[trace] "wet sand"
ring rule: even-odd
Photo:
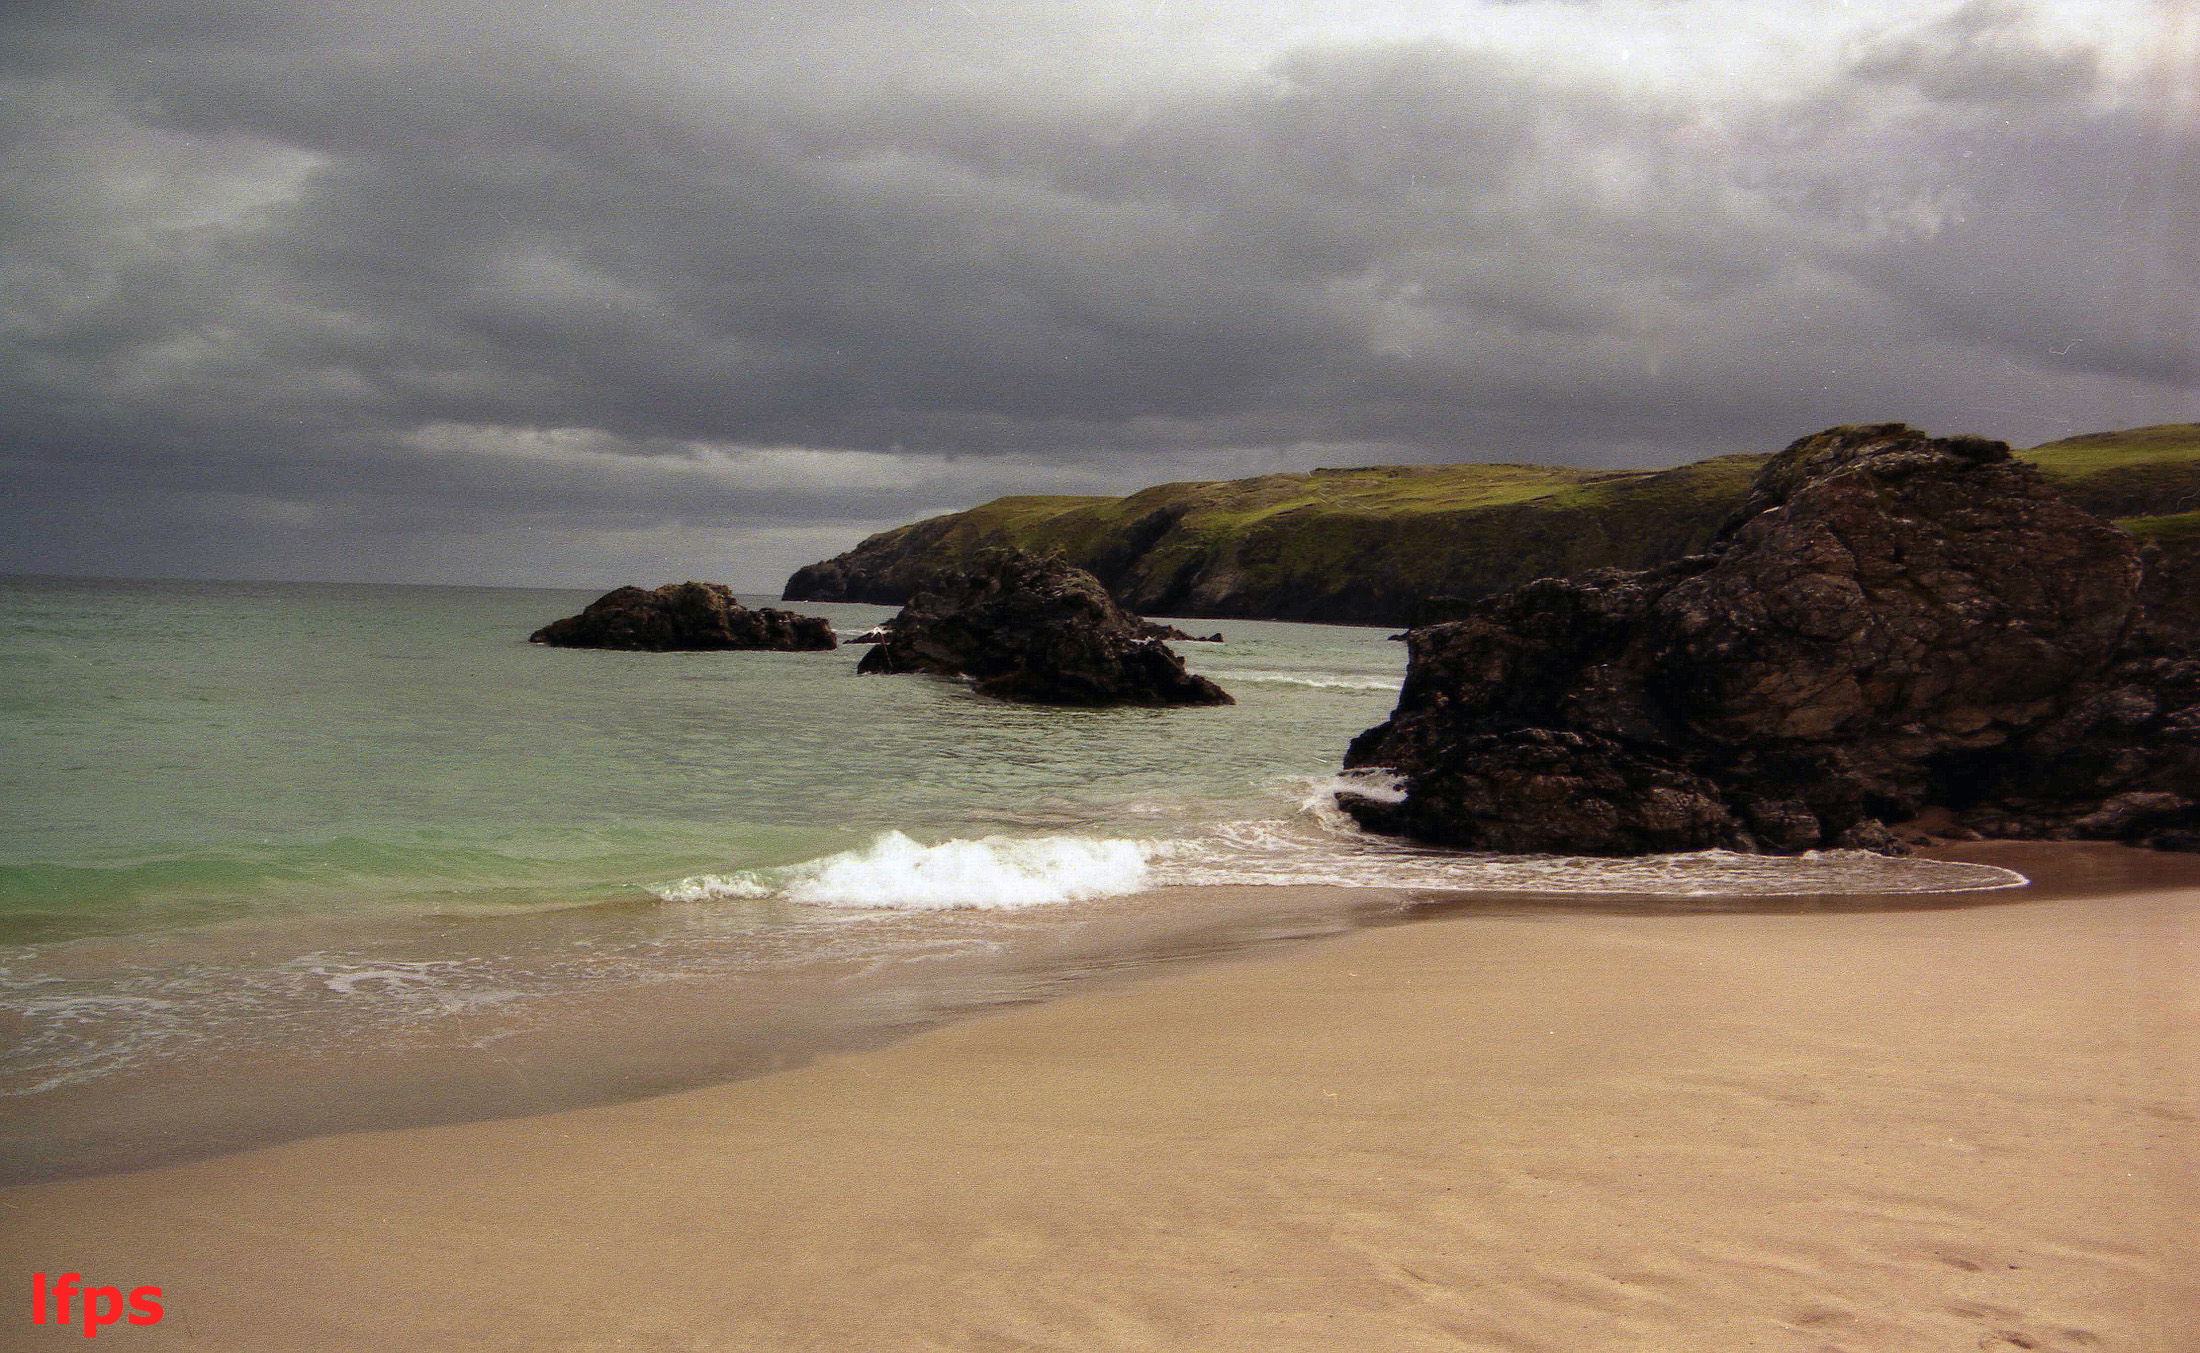
[[[1410,895],[1381,889],[1202,887],[1007,912],[879,913],[851,921],[758,927],[710,906],[600,906],[504,916],[318,918],[63,946],[38,971],[62,991],[120,991],[96,1007],[170,1001],[149,1047],[117,1039],[114,1069],[32,1092],[53,1063],[0,1077],[0,1187],[156,1167],[317,1136],[539,1114],[642,1098],[789,1069],[825,1054],[878,1046],[960,1017],[1053,998],[1073,989],[1406,917]],[[26,1036],[25,1023],[0,1012],[0,1047]],[[143,973],[183,976],[187,990],[160,982],[125,984]]]
[[[2182,1353],[2200,1341],[2200,861],[2099,848],[1999,848],[1964,853],[2033,874],[2040,886],[1945,907],[1719,910],[1704,904],[1455,905],[1421,924],[1376,928],[974,1018],[786,1072],[646,1100],[515,1119],[321,1138],[190,1164],[0,1192],[8,1272],[82,1270],[91,1282],[164,1287],[168,1318],[103,1334],[135,1348],[226,1350],[1484,1349],[1556,1353],[2050,1349]],[[0,1319],[6,1347],[83,1347],[80,1333],[30,1325],[21,1301]]]

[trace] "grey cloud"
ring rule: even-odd
[[[2075,99],[2092,91],[2100,79],[2099,52],[2080,45],[2051,45],[2035,37],[2028,24],[2028,8],[2009,0],[1969,0],[1956,11],[1908,32],[1882,36],[1864,45],[1849,67],[1856,76],[1874,84],[1908,86],[1934,100],[1988,104]]]
[[[1864,45],[1849,64],[1760,97],[1665,90],[1432,41],[1304,46],[1263,66],[1068,83],[1073,44],[1027,62],[973,56],[972,35],[913,5],[728,11],[704,61],[664,36],[678,7],[629,6],[592,27],[562,10],[524,27],[491,7],[376,10],[131,5],[124,27],[42,17],[19,38],[1,156],[4,446],[19,483],[10,566],[133,556],[116,522],[140,511],[149,558],[189,561],[196,530],[220,568],[370,556],[384,577],[515,551],[494,574],[561,577],[555,540],[592,562],[645,557],[611,541],[777,542],[773,550],[1018,488],[1091,491],[1350,460],[1512,458],[1647,464],[1776,443],[1834,420],[1895,417],[2025,437],[2193,414],[2195,254],[2173,223],[2194,206],[2190,134],[2102,91],[2091,54],[2033,40],[2020,11],[1977,3]],[[739,448],[806,448],[799,474]],[[551,429],[560,454],[516,454]]]

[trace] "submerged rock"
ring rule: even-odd
[[[1645,571],[1540,580],[1475,604],[1461,619],[1411,631],[1409,674],[1393,717],[1354,741],[1346,765],[1392,767],[1406,783],[1401,802],[1347,801],[1365,826],[1473,849],[1614,854],[1711,847],[1788,853],[1821,846],[1900,850],[1887,824],[1946,808],[1962,829],[1990,836],[2088,836],[2174,845],[2200,829],[2200,670],[2173,623],[2148,612],[2149,581],[2135,540],[2075,505],[2001,443],[1974,438],[1933,439],[1900,424],[1835,429],[1797,442],[1767,463],[1707,553]]]
[[[652,589],[624,586],[605,594],[578,615],[558,620],[535,632],[529,641],[554,646],[654,651],[727,650],[817,651],[835,649],[837,642],[830,624],[825,619],[771,608],[748,609],[739,604],[733,592],[723,585],[690,581]]]
[[[1168,641],[1215,643],[1225,642],[1224,637],[1220,632],[1205,636],[1193,635],[1176,626],[1150,620],[1139,620],[1136,629],[1139,637]]]
[[[862,658],[859,673],[927,673],[970,676],[981,693],[1023,702],[1070,705],[1216,705],[1234,703],[1213,681],[1187,672],[1181,659],[1161,642],[1140,632],[1144,622],[1119,607],[1091,574],[1067,564],[1059,555],[1041,556],[1010,548],[980,551],[967,569],[943,572],[921,585],[904,610],[883,627],[883,638]]]

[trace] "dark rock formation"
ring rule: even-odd
[[[1613,854],[1715,847],[1787,853],[1820,846],[1898,849],[1889,826],[1938,808],[1982,836],[2081,836],[2175,846],[2200,838],[2200,665],[2175,617],[2147,609],[2159,592],[2132,537],[2078,507],[2001,443],[1972,438],[1939,439],[1896,424],[1837,429],[1798,441],[1767,463],[1707,553],[1641,572],[1540,580],[1477,603],[1463,619],[1411,631],[1409,674],[1393,718],[1353,742],[1347,765],[1392,767],[1406,782],[1401,802],[1354,798],[1346,804],[1367,827],[1480,850]]]
[[[826,619],[769,608],[750,609],[739,605],[733,592],[724,585],[689,581],[648,590],[628,585],[605,594],[578,615],[556,621],[532,634],[531,642],[555,646],[654,651],[721,650],[827,651],[836,647],[834,632]]]
[[[2141,552],[2147,579],[2143,599],[2151,639],[2159,646],[2179,647],[2181,637],[2200,635],[2200,511],[2173,517],[2159,518],[2146,524],[2173,529],[2150,532],[2150,541]]]
[[[1162,641],[1141,634],[1142,621],[1117,606],[1096,578],[1059,558],[1010,549],[981,551],[967,571],[942,572],[921,587],[858,666],[861,673],[921,672],[971,676],[980,693],[1023,702],[1070,705],[1215,705],[1232,703],[1231,697],[1210,680],[1190,673]]]

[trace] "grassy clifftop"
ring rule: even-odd
[[[2088,508],[2110,518],[2162,516],[2200,510],[2200,423],[2179,423],[2092,434],[2051,442],[2018,454],[2034,462]]]
[[[1125,497],[1015,496],[875,535],[847,553],[797,571],[786,587],[787,600],[901,602],[919,576],[995,543],[1057,549],[1097,575],[1127,605],[1146,614],[1280,618],[1391,625],[1431,618],[1455,603],[1534,578],[1606,567],[1641,567],[1701,548],[1739,499],[1764,456],[1736,454],[1660,471],[1601,471],[1513,464],[1357,468],[1156,486]],[[2090,508],[2112,517],[2147,519],[2200,509],[2200,424],[2179,424],[2067,439],[2022,452]]]

